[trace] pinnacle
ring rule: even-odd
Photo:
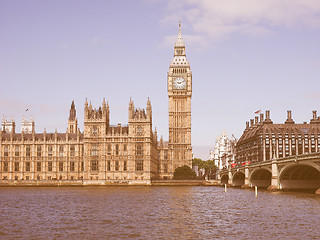
[[[185,44],[182,38],[181,29],[181,21],[179,21],[179,30],[177,39],[175,45],[175,47],[184,47],[185,45]]]

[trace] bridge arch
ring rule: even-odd
[[[250,185],[260,187],[266,188],[270,186],[271,185],[272,175],[271,169],[267,168],[257,168],[252,171],[249,176],[249,181]]]
[[[240,186],[244,185],[245,181],[245,173],[241,171],[236,171],[233,175],[232,181],[232,185],[238,187],[242,187]]]
[[[320,188],[320,167],[316,164],[311,162],[307,163],[294,163],[285,165],[280,171],[279,176],[280,184],[280,188],[283,189],[306,189],[315,190],[319,188]]]
[[[229,177],[228,174],[223,174],[221,177],[221,184],[224,184],[222,185],[227,184],[228,184]]]

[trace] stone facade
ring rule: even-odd
[[[124,125],[120,124],[114,126],[110,124],[109,105],[103,98],[102,106],[95,108],[86,100],[84,110],[84,131],[80,132],[76,115],[76,108],[73,101],[71,105],[66,133],[47,133],[45,129],[43,133],[35,133],[35,121],[23,119],[21,133],[15,133],[15,121],[3,119],[0,134],[0,182],[24,182],[41,181],[46,182],[55,180],[84,182],[88,184],[108,184],[112,183],[137,184],[150,184],[152,179],[172,179],[175,168],[184,165],[192,166],[191,127],[191,110],[192,74],[185,55],[185,46],[181,36],[180,23],[179,26],[179,33],[174,49],[174,58],[170,65],[167,81],[168,85],[169,107],[169,141],[157,140],[157,132],[153,131],[152,120],[152,106],[148,98],[146,109],[136,109],[133,102],[130,98],[128,113],[128,124]]]
[[[125,126],[120,125],[115,126],[109,125],[109,107],[103,99],[102,107],[95,109],[85,101],[84,132],[80,133],[77,127],[76,110],[73,101],[71,107],[68,122],[68,129],[66,133],[35,133],[34,128],[31,133],[9,131],[5,129],[6,121],[0,134],[0,143],[1,165],[0,180],[84,180],[97,181],[102,180],[118,182],[139,183],[150,183],[151,179],[158,177],[158,166],[157,133],[152,130],[152,111],[151,104],[148,98],[146,110],[135,108],[132,99],[129,104],[129,123]]]
[[[233,134],[230,140],[224,130],[221,135],[217,137],[215,144],[214,149],[210,151],[210,160],[213,160],[215,165],[220,169],[227,168],[227,167],[235,162],[235,148],[237,141]]]

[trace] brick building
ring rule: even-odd
[[[243,163],[247,161],[253,162],[266,161],[275,158],[283,158],[292,155],[296,155],[308,153],[319,152],[320,146],[320,117],[317,116],[317,112],[313,110],[313,116],[309,123],[305,122],[301,124],[295,123],[291,115],[291,111],[287,111],[287,120],[282,124],[274,124],[270,117],[270,111],[267,110],[265,119],[263,113],[246,123],[246,128],[236,145],[236,161],[239,163]]]

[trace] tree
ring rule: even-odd
[[[217,170],[217,167],[215,165],[213,160],[209,160],[202,162],[204,163],[205,175],[209,177],[207,178],[210,179],[214,178],[216,170]]]
[[[204,176],[206,176],[210,179],[214,178],[215,173],[217,168],[214,164],[214,161],[212,160],[203,161],[202,159],[198,158],[194,158],[192,161],[192,165],[194,166],[198,166],[198,169],[205,169],[205,173]]]
[[[196,174],[189,166],[185,165],[180,167],[179,167],[175,169],[174,175],[173,179],[178,180],[191,180],[196,178]]]
[[[198,166],[199,169],[203,168],[203,160],[199,158],[195,158],[193,159],[192,160],[192,165],[194,166]]]

